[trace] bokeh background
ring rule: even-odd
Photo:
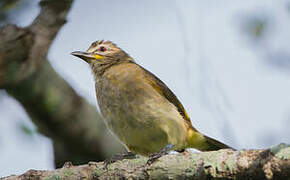
[[[56,71],[83,97],[92,105],[96,105],[93,77],[87,64],[69,54],[76,50],[86,50],[93,41],[103,39],[113,41],[126,51],[140,64],[163,80],[175,93],[184,105],[195,127],[204,133],[228,144],[238,149],[265,148],[282,142],[289,143],[290,139],[290,36],[290,1],[282,0],[251,0],[237,1],[221,0],[217,1],[209,0],[182,1],[172,0],[149,0],[145,1],[125,0],[121,1],[113,0],[101,1],[89,0],[83,1],[75,0],[68,16],[66,25],[62,28],[49,51],[48,59]],[[50,139],[40,134],[20,104],[7,94],[4,90],[0,90],[0,177],[9,175],[22,173],[30,169],[54,169],[54,161],[52,143]],[[0,2],[1,9],[0,18],[1,27],[11,22],[23,27],[30,24],[39,12],[38,0],[15,0],[7,6],[4,0]]]

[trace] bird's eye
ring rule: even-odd
[[[103,46],[101,46],[99,50],[103,52],[105,52],[107,49]]]

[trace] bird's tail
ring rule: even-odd
[[[193,148],[197,149],[201,151],[213,151],[221,149],[231,149],[235,150],[235,149],[225,144],[207,136],[203,135],[202,133],[198,132],[194,129],[189,130],[191,131],[188,135],[188,142],[190,147]]]
[[[202,151],[212,151],[222,149],[231,149],[235,150],[235,149],[225,144],[214,139],[204,135],[205,139],[206,139],[206,143],[208,146],[209,147]]]

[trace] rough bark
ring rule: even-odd
[[[143,157],[131,160],[125,160],[109,165],[108,170],[103,169],[103,163],[99,163],[91,162],[85,165],[78,166],[74,166],[70,163],[66,163],[62,168],[51,171],[46,171],[30,170],[19,176],[10,176],[2,179],[4,180],[25,179],[45,179],[49,180],[56,179],[196,179],[200,180],[207,179],[263,179],[289,179],[290,175],[290,145],[281,144],[280,145],[264,150],[247,150],[235,151],[227,149],[217,151],[198,153],[191,153],[187,152],[180,154],[172,154],[164,156],[159,159],[150,166],[145,166],[147,158]]]
[[[29,115],[31,119],[36,125],[40,133],[52,138],[54,146],[55,160],[56,167],[60,167],[64,162],[70,160],[77,164],[81,163],[85,163],[91,160],[102,160],[112,154],[124,150],[121,146],[107,130],[104,125],[95,107],[89,104],[74,91],[52,68],[46,59],[48,50],[53,40],[66,21],[66,16],[72,4],[72,0],[44,0],[40,1],[41,9],[40,13],[30,26],[23,28],[12,25],[8,25],[0,29],[0,87],[6,90],[9,94],[20,102]]]

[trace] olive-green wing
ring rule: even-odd
[[[165,83],[164,83],[157,77],[149,71],[140,66],[145,72],[148,79],[151,85],[158,93],[162,95],[170,102],[174,105],[175,105],[177,109],[184,119],[186,123],[187,123],[189,128],[193,128],[194,129],[191,123],[191,121],[183,106],[174,93],[167,87]]]

